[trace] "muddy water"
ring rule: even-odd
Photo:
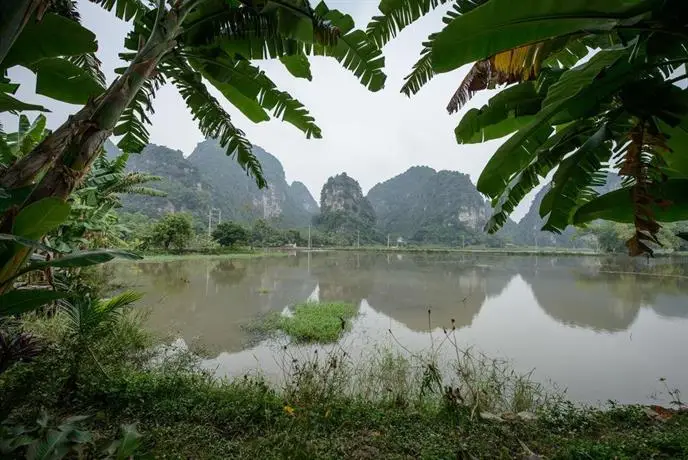
[[[293,346],[287,337],[259,338],[244,327],[266,313],[283,310],[291,304],[310,300],[351,302],[359,306],[360,314],[339,343],[325,348],[341,347],[358,360],[380,347],[397,348],[405,353],[434,350],[441,354],[454,352],[453,347],[447,347],[444,329],[456,328],[455,338],[462,347],[473,346],[489,355],[508,358],[519,371],[535,370],[535,377],[567,388],[569,398],[594,403],[613,399],[623,402],[646,402],[666,399],[664,383],[658,380],[664,377],[670,388],[688,388],[688,259],[659,259],[650,261],[624,258],[388,254],[323,252],[294,254],[288,257],[238,260],[208,259],[116,264],[109,267],[114,278],[144,292],[150,314],[147,325],[155,332],[199,351],[207,358],[203,364],[224,376],[237,376],[256,371],[270,378],[278,378],[286,360],[299,353],[311,353],[316,347]]]

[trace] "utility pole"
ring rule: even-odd
[[[357,248],[360,248],[360,232],[361,231],[357,230]]]
[[[388,234],[387,237],[387,247],[389,250],[390,244],[390,234]]]
[[[217,208],[214,208],[210,207],[209,209],[208,220],[208,236],[211,237],[212,235],[212,226],[214,214],[217,213],[217,218],[215,223],[216,227],[221,221],[221,210]]]
[[[308,232],[308,248],[310,251],[311,247],[311,226],[309,223]]]
[[[462,235],[462,249],[465,248],[465,235]]]

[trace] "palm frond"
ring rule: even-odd
[[[72,64],[74,64],[86,72],[97,82],[104,87],[106,86],[106,79],[104,74],[101,69],[101,61],[96,57],[95,53],[87,53],[81,55],[71,56],[67,58]]]
[[[77,8],[77,4],[75,0],[50,0],[48,10],[49,11],[59,15],[77,22],[80,22],[81,18]]]
[[[188,64],[177,52],[163,64],[161,69],[164,74],[168,75],[172,83],[176,86],[198,124],[200,130],[207,137],[218,139],[221,146],[226,148],[227,156],[236,156],[236,160],[249,175],[254,177],[259,188],[263,188],[267,186],[260,163],[251,150],[253,145],[244,137],[243,132],[234,126],[229,115],[209,92],[202,80],[201,75],[188,65]]]
[[[386,80],[386,76],[383,71],[385,59],[380,49],[362,30],[354,29],[354,22],[351,16],[343,14],[337,10],[329,10],[324,3],[320,3],[315,10],[315,14],[331,27],[337,28],[340,35],[335,45],[313,45],[313,54],[333,57],[344,67],[355,75],[360,81],[365,86],[371,91],[377,91],[383,88]]]
[[[240,40],[250,40],[254,38],[264,38],[268,39],[279,37],[276,17],[272,15],[261,14],[253,8],[241,8],[233,7],[224,0],[208,0],[203,2],[189,14],[185,24],[182,40],[186,47],[195,47]]]
[[[100,300],[97,305],[97,309],[102,316],[103,314],[103,319],[107,319],[113,315],[119,314],[127,307],[143,298],[143,294],[142,293],[130,290],[108,299]]]
[[[148,183],[162,180],[161,177],[141,172],[131,172],[124,175],[119,175],[116,181],[110,184],[102,190],[102,193],[106,195],[113,194],[136,194],[152,196],[166,196],[166,193],[161,191],[141,186]]]
[[[433,78],[436,74],[432,68],[432,59],[430,42],[425,42],[419,60],[413,65],[412,72],[405,77],[405,82],[401,89],[401,92],[410,97],[411,95],[415,94],[428,82]],[[431,40],[432,36],[428,38]]]
[[[409,97],[413,94],[416,94],[423,86],[433,78],[436,74],[432,68],[432,59],[431,54],[433,42],[438,33],[431,33],[423,44],[423,46],[418,61],[413,65],[412,72],[405,77],[405,82],[400,91]],[[443,23],[448,24],[453,19],[479,6],[488,0],[456,0],[455,3],[443,19]],[[370,23],[368,33],[370,34]],[[383,46],[378,43],[378,46]]]
[[[560,233],[570,224],[575,210],[583,203],[597,196],[599,192],[594,188],[606,184],[607,174],[603,169],[611,158],[612,152],[610,144],[613,133],[606,121],[585,142],[578,150],[562,161],[553,178],[551,188],[544,197],[539,210],[542,217],[548,216],[542,230]]]
[[[447,107],[447,111],[451,114],[456,112],[467,103],[476,92],[487,89],[492,89],[500,85],[506,85],[518,82],[532,81],[538,78],[544,60],[552,53],[559,50],[565,45],[565,41],[557,40],[549,40],[516,48],[499,53],[485,60],[476,62],[453,95]]]
[[[120,19],[127,21],[127,22],[138,17],[151,9],[141,0],[90,0],[91,2],[100,6],[108,11],[115,11],[115,15]]]
[[[154,113],[154,109],[152,103],[158,89],[165,83],[164,75],[158,74],[152,78],[146,80],[141,88],[136,94],[129,106],[125,109],[120,118],[119,123],[113,130],[113,135],[122,137],[117,145],[124,153],[140,153],[149,141],[149,133],[146,125],[151,124],[148,114]]]
[[[561,161],[566,155],[582,145],[595,128],[587,118],[569,125],[552,136],[538,149],[536,157],[515,176],[505,188],[499,197],[492,200],[493,212],[484,229],[490,233],[495,233],[507,222],[508,218],[521,200],[539,184],[541,179],[547,176]]]
[[[366,32],[380,49],[402,30],[437,7],[451,1],[449,0],[382,0],[379,5],[378,8],[382,15],[373,17],[367,27]]]
[[[200,61],[196,68],[240,110],[255,123],[269,119],[264,111],[271,111],[273,116],[293,125],[305,133],[307,138],[313,137],[318,138],[322,137],[320,129],[315,123],[314,119],[309,113],[305,106],[286,92],[278,90],[274,82],[262,71],[245,60],[232,61],[224,56]]]
[[[476,92],[488,88],[492,81],[492,63],[490,59],[476,62],[462,81],[452,97],[447,107],[447,111],[451,114],[456,112],[468,102]]]

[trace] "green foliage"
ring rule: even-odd
[[[28,21],[10,49],[9,53],[0,64],[0,69],[5,70],[17,65],[26,67],[36,74],[36,93],[69,103],[85,104],[89,99],[102,93],[104,89],[102,80],[83,65],[85,60],[77,58],[96,52],[97,44],[94,34],[80,25],[78,21],[49,12],[39,21]],[[13,94],[16,88],[12,89],[5,84],[0,90],[4,95],[3,100],[9,102],[13,101],[6,93]],[[21,109],[14,101],[14,108],[8,107],[11,111]]]
[[[553,170],[553,183],[539,209],[546,222],[543,229],[559,233],[569,225],[614,215],[616,220],[633,221],[636,230],[627,243],[631,254],[651,253],[661,227],[658,222],[685,219],[681,193],[665,180],[685,178],[681,151],[685,145],[685,121],[688,117],[688,91],[677,82],[685,80],[686,34],[673,32],[684,27],[688,17],[688,10],[682,2],[673,0],[667,2],[614,0],[603,2],[572,1],[564,3],[529,1],[516,8],[507,0],[471,2],[466,11],[459,8],[447,18],[444,29],[430,37],[404,91],[413,92],[436,73],[446,72],[477,60],[446,107],[450,113],[457,111],[478,91],[518,83],[494,97],[484,108],[467,112],[456,130],[458,142],[480,142],[516,132],[493,155],[478,180],[478,190],[489,196],[495,211],[486,228],[493,233],[507,222],[508,216],[529,191]],[[626,190],[595,199],[610,165],[623,177]],[[386,21],[401,21],[385,1],[380,3]],[[417,18],[422,9],[405,13],[398,29]],[[601,50],[582,63],[589,51],[597,48]],[[591,201],[585,214],[576,212]]]
[[[644,10],[638,6],[648,6],[650,2],[630,2],[623,0],[613,0],[592,4],[584,0],[569,1],[564,4],[556,3],[543,3],[537,0],[529,0],[521,3],[520,8],[514,8],[510,0],[491,0],[464,15],[455,17],[438,35],[434,41],[432,51],[433,68],[439,72],[447,72],[468,63],[526,44],[538,42],[553,37],[572,34],[583,30],[605,32],[617,25],[633,25],[632,19]]]
[[[126,166],[129,158],[128,154],[122,154],[110,160],[104,152],[98,158],[84,180],[74,192],[71,197],[72,208],[69,217],[57,230],[48,235],[47,240],[55,248],[65,251],[75,248],[94,247],[124,247],[123,237],[128,230],[120,223],[114,209],[121,208],[123,197],[134,195],[152,197],[164,197],[166,193],[146,186],[151,182],[159,181],[160,177],[143,172],[127,171]]]
[[[71,208],[69,204],[63,201],[58,198],[48,197],[33,203],[25,207],[17,216],[14,221],[13,230],[13,234],[30,239],[39,239],[42,235],[55,229],[61,225],[66,219],[69,214]]]
[[[336,342],[344,332],[350,329],[350,322],[358,313],[358,308],[352,304],[337,302],[324,303],[320,302],[309,302],[291,306],[287,316],[274,313],[261,318],[249,327],[253,330],[261,332],[269,332],[280,330],[297,342],[312,342],[327,343]]]
[[[66,297],[68,293],[51,291],[46,289],[20,289],[7,292],[0,295],[0,317],[22,314],[59,299]]]
[[[350,328],[350,320],[358,314],[358,308],[352,304],[342,303],[314,303],[296,304],[290,316],[281,317],[278,322],[277,327],[298,342],[318,342],[322,343],[335,342],[340,338],[341,334]]]
[[[66,457],[82,455],[85,449],[94,444],[94,434],[82,426],[89,417],[85,416],[70,416],[58,421],[43,412],[35,422],[33,426],[28,427],[6,423],[0,427],[0,453],[16,458],[25,458],[29,460],[54,460]],[[141,436],[136,430],[135,425],[122,425],[122,437],[111,442],[99,457],[105,460],[124,460],[133,457],[139,450],[141,442]]]
[[[31,151],[34,147],[40,143],[47,134],[45,130],[46,123],[46,119],[44,115],[38,115],[32,124],[24,114],[19,116],[18,131],[13,133],[0,134],[0,165],[8,166]]]
[[[249,239],[249,233],[247,229],[241,225],[230,221],[228,221],[219,223],[212,233],[212,238],[222,246],[233,246],[239,244],[245,244]]]
[[[190,215],[181,213],[176,213],[172,214],[167,214],[152,227],[151,243],[157,246],[161,246],[167,249],[174,247],[178,249],[182,249],[188,245],[193,235],[193,223]]]

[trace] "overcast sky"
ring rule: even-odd
[[[418,56],[423,42],[430,33],[440,28],[446,7],[436,10],[405,30],[385,47],[387,81],[385,89],[372,94],[333,58],[311,57],[313,78],[312,82],[292,77],[278,61],[265,61],[258,64],[278,86],[306,105],[322,130],[324,139],[306,139],[302,132],[290,125],[276,119],[255,125],[228,103],[223,103],[237,126],[244,130],[249,139],[275,156],[282,162],[289,182],[299,180],[305,184],[318,200],[321,187],[329,176],[344,172],[358,180],[365,193],[374,185],[403,172],[413,165],[426,165],[436,169],[455,170],[469,174],[474,184],[489,157],[502,141],[473,145],[457,145],[453,131],[464,112],[472,107],[483,105],[494,92],[485,91],[478,95],[458,114],[449,116],[445,108],[450,97],[467,71],[467,67],[436,77],[415,96],[409,99],[398,91]],[[155,101],[155,113],[152,117],[151,142],[180,150],[188,156],[203,137],[175,89],[168,85],[160,90]],[[99,45],[98,54],[110,83],[114,78],[113,70],[123,64],[116,56],[123,48],[123,38],[131,26],[89,2],[79,0],[78,4],[85,26],[97,34]],[[30,72],[13,69],[10,73],[11,79],[22,84],[19,94],[22,100],[36,101],[50,108],[53,113],[48,114],[49,126],[54,129],[79,107],[54,102],[32,94],[35,80]],[[363,28],[377,11],[377,0],[329,0],[327,5],[352,15],[358,27]],[[527,211],[527,205],[521,205],[512,216],[517,220]],[[11,129],[13,122],[3,117],[7,129]]]

